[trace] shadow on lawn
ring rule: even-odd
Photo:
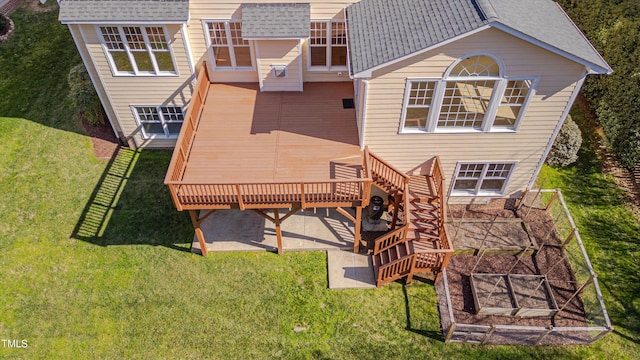
[[[640,345],[640,302],[636,299],[640,291],[640,263],[633,257],[640,252],[640,225],[630,212],[624,205],[627,200],[628,195],[618,187],[614,180],[602,173],[602,160],[593,149],[600,144],[594,139],[595,125],[575,110],[572,115],[583,131],[583,145],[579,153],[578,161],[570,167],[558,171],[563,185],[562,191],[569,203],[572,213],[579,214],[576,218],[581,234],[588,239],[586,247],[593,250],[589,252],[597,272],[600,286],[608,292],[605,296],[605,303],[616,333],[628,340]],[[608,297],[616,301],[607,300]],[[626,334],[620,332],[621,328]]]
[[[439,331],[421,329],[417,329],[412,326],[411,317],[411,313],[409,299],[405,284],[402,285],[402,290],[404,297],[404,301],[406,317],[406,322],[407,324],[405,329],[411,332],[433,339],[444,343],[444,338],[441,332]]]
[[[121,148],[114,153],[96,186],[77,223],[70,237],[101,246],[126,245],[147,245],[160,246],[188,252],[193,235],[187,214],[176,211],[166,188],[162,181],[170,159],[170,152],[149,150],[139,151]]]

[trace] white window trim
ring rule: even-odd
[[[430,110],[440,103],[436,100],[440,97],[438,97],[439,83],[442,79],[432,78],[411,78],[406,80],[405,89],[402,109],[401,114],[400,129],[399,133],[409,134],[410,133],[417,133],[434,132],[417,128],[405,129],[405,125],[406,115],[410,98],[410,95],[412,82],[434,82],[436,83],[433,94],[431,106],[430,104],[429,109],[430,107],[429,117],[427,120],[427,128],[429,128],[432,115],[433,111]]]
[[[529,104],[532,98],[537,92],[537,86],[539,82],[540,78],[539,76],[532,76],[528,77],[522,76],[515,77],[505,77],[502,83],[503,83],[501,91],[500,96],[496,102],[495,109],[496,112],[492,115],[494,120],[500,105],[500,100],[504,94],[508,81],[531,80],[531,85],[524,101],[521,105],[521,108],[515,121],[513,128],[505,127],[497,127],[492,124],[488,131],[493,132],[516,132],[519,130],[523,117],[527,110]]]
[[[459,78],[455,76],[451,76],[451,71],[461,62],[470,57],[479,56],[486,56],[491,58],[498,64],[499,72],[499,78],[504,77],[505,70],[505,66],[501,58],[498,57],[493,54],[486,52],[474,52],[472,53],[466,54],[460,57],[449,66],[445,72],[443,79]],[[463,77],[458,77],[461,78]]]
[[[177,139],[180,133],[174,134],[169,134],[167,126],[167,120],[164,119],[164,114],[161,109],[163,107],[177,107],[182,110],[183,118],[182,124],[184,125],[184,121],[185,111],[183,105],[142,105],[136,104],[138,105],[130,105],[131,110],[134,116],[136,123],[138,129],[140,129],[141,137],[146,140],[151,139]],[[136,107],[145,107],[156,108],[157,111],[160,117],[160,119],[165,135],[155,134],[147,134],[137,111]]]
[[[457,197],[497,197],[504,196],[513,175],[516,170],[518,163],[517,161],[459,161],[456,165],[450,185],[450,196]],[[459,191],[454,190],[455,184],[458,179],[458,174],[462,164],[479,164],[483,165],[483,169],[475,189],[474,193],[457,190]],[[502,189],[498,192],[492,191],[480,190],[481,185],[486,178],[487,167],[491,164],[508,164],[512,165],[511,169],[503,184]]]
[[[178,66],[172,49],[172,45],[169,40],[168,33],[166,26],[154,25],[142,25],[138,24],[126,25],[103,24],[93,26],[98,37],[110,67],[113,76],[151,76],[155,77],[160,76],[179,76]],[[159,69],[153,72],[143,71],[139,71],[134,57],[126,40],[126,36],[122,27],[135,27],[143,29],[147,27],[157,27],[162,28],[164,37],[167,44],[167,48],[171,58],[174,69],[174,71],[160,71],[153,51],[150,46],[150,42],[146,31],[141,31],[154,69]],[[118,31],[121,40],[125,48],[124,51],[126,52],[134,72],[119,71],[111,54],[110,50],[107,46],[100,27],[116,27]]]
[[[235,52],[231,50],[234,46],[232,42],[231,33],[229,26],[229,23],[242,23],[242,20],[230,19],[202,19],[201,21],[204,33],[207,51],[210,61],[209,61],[213,69],[217,71],[256,71],[256,66],[255,61],[256,57],[252,40],[248,40],[249,44],[251,65],[250,67],[244,66],[236,66]],[[232,66],[217,66],[211,42],[209,26],[208,25],[209,22],[221,22],[225,24],[225,31],[227,38],[227,46],[230,47],[229,52]]]
[[[490,57],[495,60],[498,65],[500,74],[504,74],[504,65],[501,59],[489,53],[473,53],[462,56],[450,65],[442,79],[430,78],[407,78],[406,81],[399,130],[398,134],[435,133],[478,133],[482,132],[501,133],[513,133],[518,131],[529,104],[536,91],[540,76],[519,76],[515,77],[503,76],[486,76],[478,77],[472,76],[458,77],[449,75],[453,68],[460,62],[469,57],[481,55]],[[437,127],[447,82],[464,81],[474,81],[479,79],[496,81],[489,102],[489,106],[484,115],[481,129],[461,127],[457,128]],[[423,130],[419,128],[405,129],[405,121],[412,82],[420,82],[423,81],[436,82],[426,126]],[[513,127],[494,127],[494,121],[508,82],[516,80],[531,80],[531,85]]]
[[[311,66],[311,48],[310,37],[307,41],[307,49],[306,53],[307,57],[307,70],[312,72],[329,71],[348,71],[348,65],[342,66],[331,66],[331,53],[332,49],[331,40],[331,30],[332,32],[331,23],[341,22],[344,24],[345,36],[347,36],[346,32],[347,30],[346,19],[311,19],[310,23],[317,22],[326,22],[326,35],[325,33],[327,44],[325,45],[326,49],[326,58],[325,60],[326,66]],[[348,44],[344,44],[347,49],[347,64],[349,63],[348,54]]]

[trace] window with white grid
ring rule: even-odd
[[[449,72],[449,76],[463,77],[472,76],[500,76],[500,68],[497,62],[492,57],[485,55],[473,55],[465,58],[458,62]]]
[[[99,31],[115,75],[133,74],[138,75],[153,75],[176,74],[176,71],[170,47],[163,27],[114,26],[100,26]]]
[[[467,81],[447,81],[437,123],[437,127],[442,128],[462,128],[481,129],[485,115],[489,106],[489,102],[495,85],[495,80],[471,80]]]
[[[410,81],[408,85],[409,90],[408,101],[406,108],[404,119],[404,129],[423,129],[426,127],[429,116],[432,101],[434,94],[435,87],[437,83],[436,81],[426,81]]]
[[[443,78],[438,80],[408,79],[406,88],[401,121],[401,131],[412,132],[420,131],[435,132],[516,131],[522,119],[536,82],[535,78],[512,79],[504,77],[502,67],[497,58],[487,55],[473,55],[461,59],[453,63]],[[417,99],[418,93],[423,94],[421,98]]]
[[[311,70],[328,70],[337,69],[339,70],[346,69],[347,61],[347,48],[346,29],[344,21],[312,21],[310,27],[310,36],[308,44],[308,64]]]
[[[497,112],[493,125],[495,127],[514,128],[521,112],[528,97],[532,84],[532,79],[524,79],[522,80],[510,80],[508,81]]]
[[[232,70],[246,70],[252,68],[252,62],[250,44],[248,40],[243,39],[241,22],[235,21],[205,21],[208,35],[207,40],[211,49],[214,63],[216,68]]]
[[[512,172],[515,167],[515,163],[459,163],[455,175],[452,195],[464,196],[467,195],[483,195],[490,196],[503,195]]]
[[[133,109],[139,126],[141,126],[142,132],[144,138],[174,138],[178,136],[184,119],[183,111],[181,106],[134,106]]]

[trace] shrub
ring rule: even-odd
[[[82,63],[71,68],[67,78],[70,90],[68,96],[72,105],[76,110],[79,116],[83,117],[92,125],[104,124],[105,116],[100,102],[85,66]]]
[[[582,143],[581,131],[576,123],[568,116],[549,153],[546,162],[550,165],[556,167],[561,167],[566,166],[576,161],[578,157],[577,153]]]
[[[0,13],[0,35],[2,35],[6,33],[9,29],[9,23],[8,19],[4,14]]]

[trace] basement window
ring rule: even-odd
[[[143,138],[147,139],[152,138],[177,138],[181,129],[184,118],[183,110],[181,106],[132,106],[136,121],[141,129]]]
[[[515,168],[516,163],[458,163],[456,168],[455,175],[453,182],[452,196],[499,196],[504,195],[510,178]]]

